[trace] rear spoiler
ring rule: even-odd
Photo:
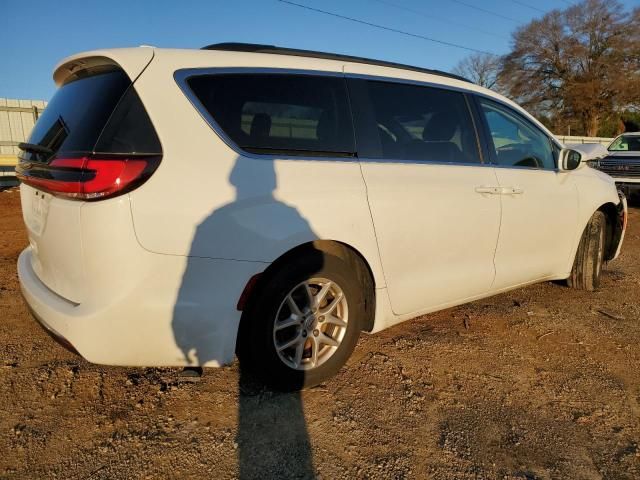
[[[118,67],[125,71],[134,82],[137,78],[151,62],[154,56],[154,51],[153,47],[138,47],[136,48],[130,48],[99,50],[79,53],[66,58],[56,65],[54,69],[53,78],[55,84],[59,87],[75,79],[86,75],[87,71],[93,71],[100,69]]]

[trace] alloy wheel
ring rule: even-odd
[[[273,332],[273,342],[279,358],[288,366],[296,370],[310,370],[323,364],[336,352],[345,336],[348,324],[348,309],[347,300],[341,288],[336,282],[323,278],[312,278],[297,285],[286,295],[277,312]]]

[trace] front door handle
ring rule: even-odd
[[[485,194],[483,193],[490,194],[501,194],[501,188],[496,186],[479,186],[474,189],[478,193]]]
[[[523,194],[524,190],[520,188],[516,187],[501,187],[501,194],[508,195],[516,195]]]
[[[514,195],[523,194],[524,190],[520,188],[516,187],[510,187],[488,186],[479,186],[474,189],[478,193],[484,194],[505,195]]]

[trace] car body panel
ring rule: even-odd
[[[95,363],[119,365],[180,365],[197,364],[217,366],[230,362],[233,358],[237,328],[241,316],[235,305],[249,277],[262,271],[266,265],[260,262],[242,262],[149,253],[139,245],[134,233],[129,199],[127,195],[96,203],[78,202],[82,211],[81,240],[89,246],[78,260],[83,266],[86,293],[81,302],[72,302],[55,293],[43,283],[32,265],[33,247],[28,247],[22,254],[17,268],[23,293],[32,310],[52,329],[71,342],[82,356]]]
[[[609,175],[582,164],[579,168],[571,173],[578,191],[578,218],[577,223],[578,227],[574,241],[572,260],[575,256],[581,236],[589,220],[595,211],[599,210],[608,204],[614,206],[618,206],[622,205],[626,212],[626,201],[620,198],[616,184]],[[619,254],[619,248],[616,249]],[[620,243],[622,242],[623,234]]]
[[[487,292],[490,288],[495,274],[493,259],[500,226],[500,197],[476,192],[477,187],[497,184],[493,167],[464,165],[448,166],[417,162],[363,160],[362,165],[383,265],[394,314],[406,314]]]
[[[131,193],[135,228],[140,244],[152,252],[176,255],[187,255],[195,248],[194,254],[207,257],[270,262],[298,245],[322,238],[349,244],[369,260],[377,287],[385,287],[384,278],[377,258],[378,254],[363,181],[358,162],[346,159],[263,156],[236,153],[219,137],[183,93],[173,75],[182,67],[247,67],[257,62],[266,66],[273,65],[257,54],[233,55],[223,52],[185,51],[162,50],[158,52],[145,73],[136,83],[136,87],[163,144],[163,165],[145,185]],[[193,188],[186,195],[174,179],[183,174],[185,158],[189,163],[189,170],[207,180],[207,188]],[[194,242],[194,234],[223,225],[225,241]],[[170,194],[174,199],[160,213],[156,207],[157,197]],[[290,60],[291,67],[320,68],[310,59],[298,59],[302,65]],[[343,64],[329,61],[325,68],[340,72]],[[174,227],[169,231],[158,226],[162,223],[170,220]]]
[[[44,284],[59,295],[75,303],[80,303],[85,299],[87,291],[86,274],[83,263],[83,245],[81,239],[81,203],[64,200],[26,185],[22,185],[20,191],[23,217],[32,253],[29,258],[34,271]]]
[[[496,276],[493,288],[500,289],[535,278],[546,278],[563,275],[570,270],[569,262],[577,228],[578,195],[571,173],[551,170],[520,168],[496,168],[496,174],[501,187],[514,189],[519,193],[501,196],[502,214],[498,244],[495,255]]]
[[[27,230],[31,251],[30,260],[34,271],[42,282],[55,293],[75,303],[81,303],[86,300],[91,283],[94,279],[87,277],[91,269],[84,263],[93,259],[94,250],[83,237],[83,226],[82,218],[83,202],[73,201],[57,197],[24,184],[21,188],[21,199],[23,207],[23,217]],[[137,49],[118,49],[110,51],[89,52],[69,57],[58,64],[54,71],[54,79],[59,86],[74,72],[88,65],[122,64],[126,72],[131,79],[138,77],[153,57],[153,49],[147,48]],[[115,202],[124,202],[123,198]]]

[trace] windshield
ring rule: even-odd
[[[640,152],[640,135],[622,135],[612,142],[608,149],[610,151],[627,151]]]

